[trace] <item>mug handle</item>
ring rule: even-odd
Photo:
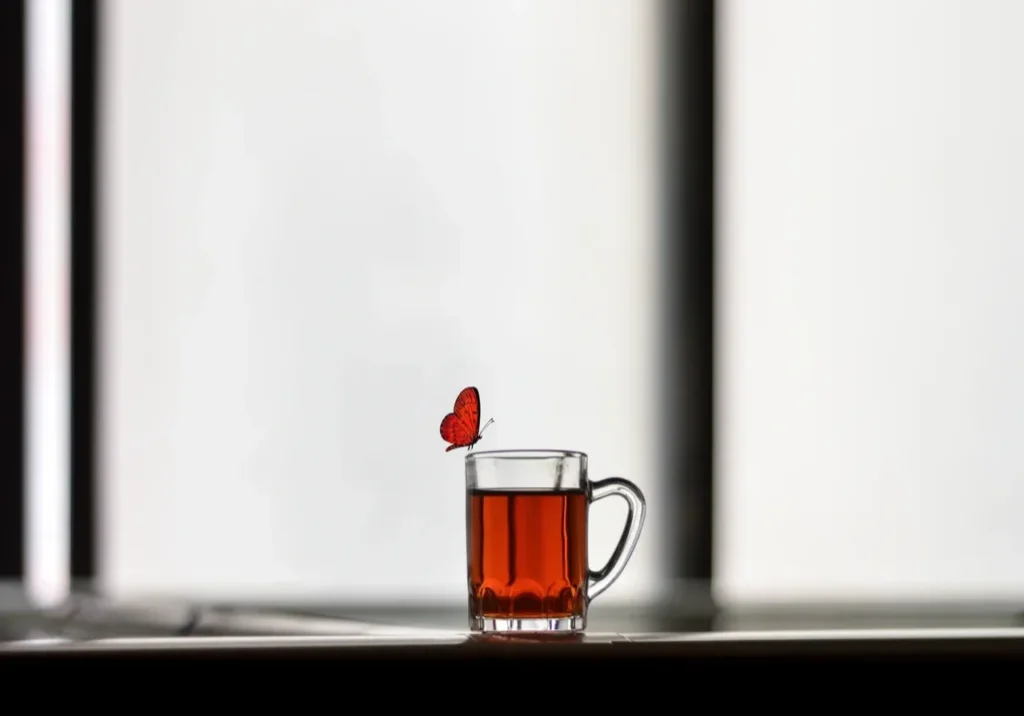
[[[613,477],[591,483],[591,503],[613,495],[621,497],[627,502],[628,510],[626,521],[620,539],[607,563],[599,570],[588,570],[588,603],[612,585],[622,573],[636,546],[644,523],[646,508],[646,504],[643,494],[635,484],[622,478]]]

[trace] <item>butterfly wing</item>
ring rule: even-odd
[[[440,427],[440,432],[443,439],[452,444],[445,450],[448,451],[461,447],[468,446],[473,437],[470,428],[455,414],[449,413],[443,420]]]
[[[443,439],[451,444],[446,451],[471,445],[478,436],[480,416],[479,394],[476,388],[470,387],[460,392],[455,402],[454,411],[445,416],[440,425],[440,432]]]
[[[479,431],[480,423],[480,398],[478,390],[474,387],[467,387],[460,392],[455,402],[454,410],[454,414],[467,424],[471,432],[471,437],[476,437]]]

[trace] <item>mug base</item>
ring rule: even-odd
[[[582,632],[585,628],[586,623],[584,617],[578,616],[555,618],[498,618],[474,616],[470,618],[470,628],[473,632],[506,634],[511,633],[541,633],[548,634],[559,633],[570,634]]]

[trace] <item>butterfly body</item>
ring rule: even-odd
[[[483,430],[480,426],[480,400],[479,391],[474,387],[467,387],[460,392],[456,399],[453,412],[446,415],[440,424],[440,434],[445,441],[451,443],[446,449],[446,453],[458,448],[466,447],[469,451],[481,438]],[[484,429],[494,420],[490,419]]]

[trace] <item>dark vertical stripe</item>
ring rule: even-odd
[[[25,278],[26,242],[25,221],[27,138],[25,124],[26,102],[26,3],[22,0],[6,0],[0,3],[0,134],[0,238],[0,579],[21,579],[24,571],[25,491],[25,385],[26,321]]]
[[[99,0],[74,0],[72,7],[71,60],[71,228],[71,480],[71,577],[76,580],[88,580],[96,575],[96,507],[95,479],[96,411],[97,249],[96,232],[97,208],[98,10]]]
[[[714,446],[714,294],[715,2],[711,0],[664,0],[663,13],[664,102],[663,107],[665,246],[666,323],[664,453],[670,484],[669,504],[672,513],[667,536],[670,547],[670,574],[679,587],[672,613],[678,618],[668,628],[684,627],[678,616],[713,614],[712,593]]]

